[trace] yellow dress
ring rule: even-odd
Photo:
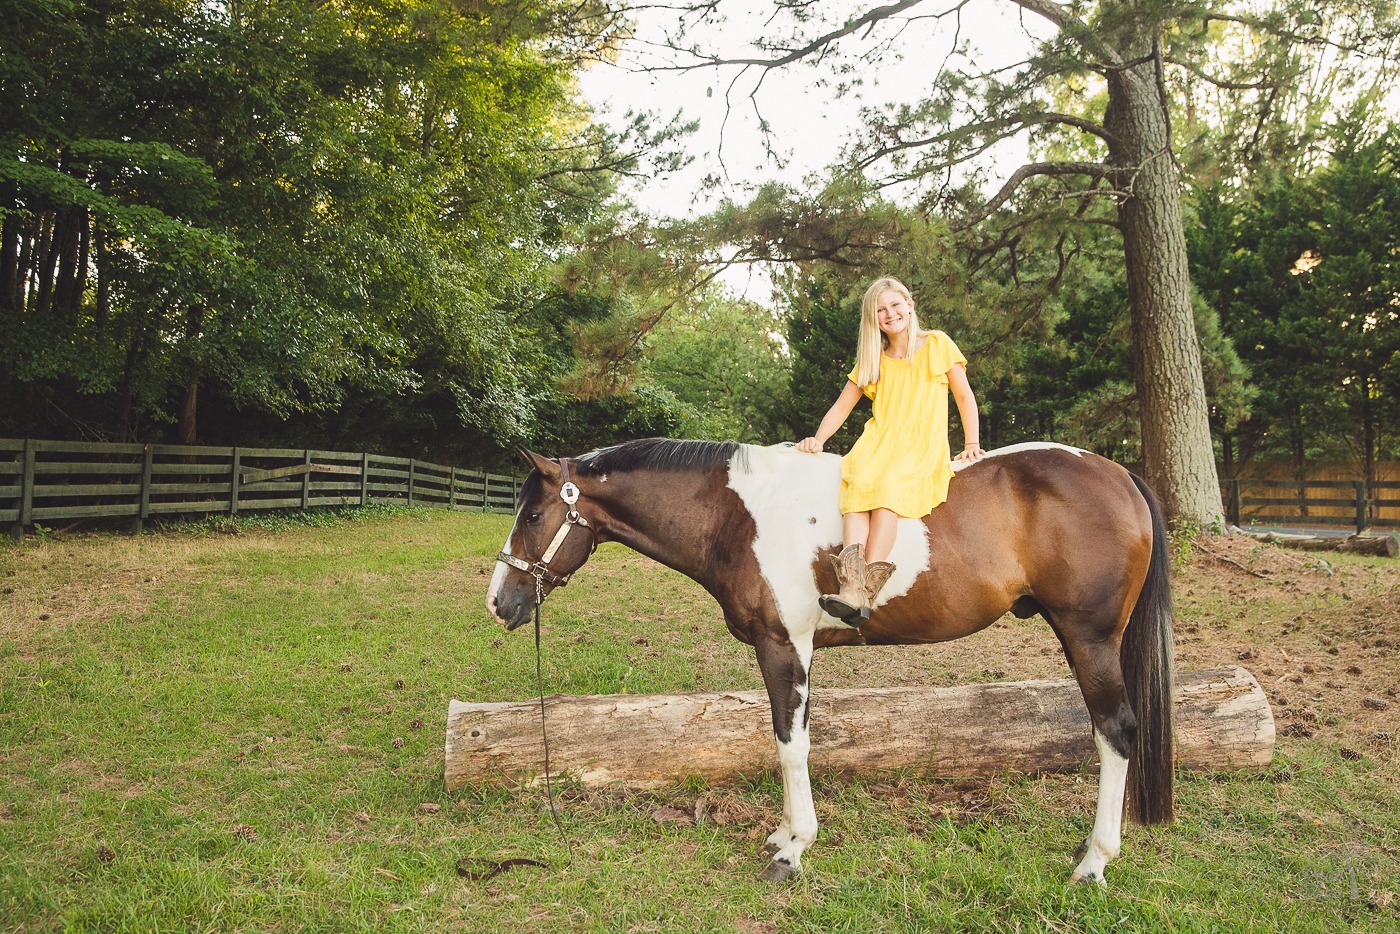
[[[954,364],[966,364],[966,359],[949,336],[940,331],[931,331],[910,359],[881,358],[879,381],[860,388],[873,402],[873,414],[856,444],[842,460],[842,482],[839,501],[841,514],[887,508],[905,518],[921,518],[947,499],[948,484],[953,476],[948,435],[948,372]],[[848,378],[859,385],[854,369]]]

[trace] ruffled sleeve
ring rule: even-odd
[[[936,330],[928,333],[926,349],[923,355],[929,377],[937,382],[948,383],[947,373],[956,364],[966,365],[967,360],[954,341],[944,332]]]
[[[862,386],[859,382],[857,377],[859,367],[858,364],[848,375],[849,381],[857,385],[866,397],[873,400],[876,394],[876,384],[872,383]]]

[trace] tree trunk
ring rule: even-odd
[[[108,263],[105,234],[100,227],[94,230],[94,249],[96,280],[97,280],[94,314],[94,322],[100,341],[105,334],[109,317],[110,293],[110,273],[108,269]]]
[[[0,308],[17,316],[21,308],[18,270],[21,227],[18,218],[11,214],[4,219],[2,232],[0,232]],[[14,198],[8,198],[8,208],[14,211]]]
[[[814,769],[870,772],[910,768],[941,776],[1000,775],[1009,770],[1026,773],[1076,770],[1095,756],[1090,719],[1075,681],[1066,679],[966,685],[946,688],[831,689],[813,694],[811,763]],[[555,696],[545,699],[552,768],[591,786],[617,781],[637,785],[670,784],[696,775],[715,782],[773,770],[777,764],[767,695],[763,690],[669,695]],[[1175,720],[1178,764],[1189,769],[1231,769],[1267,766],[1273,757],[1275,728],[1269,702],[1258,682],[1241,667],[1179,673],[1176,685]],[[538,701],[466,704],[453,700],[449,706],[446,733],[445,774],[448,791],[474,782],[535,777],[543,770]]]
[[[76,293],[82,235],[78,211],[69,211],[60,215],[56,226],[55,249],[57,256],[57,268],[53,289],[53,310],[56,315],[76,321],[76,308],[81,296]],[[65,329],[71,325],[64,324]]]
[[[180,443],[185,444],[195,444],[197,439],[196,431],[197,427],[196,419],[199,381],[197,373],[190,377],[185,384],[180,413],[178,430]]]
[[[186,376],[183,388],[183,396],[179,420],[179,441],[184,444],[196,444],[196,422],[200,369],[196,356],[196,350],[202,331],[202,323],[206,310],[203,306],[196,306],[189,311],[185,336]]]
[[[1119,172],[1119,186],[1131,194],[1119,206],[1131,313],[1136,389],[1139,402],[1145,478],[1159,496],[1168,517],[1208,527],[1223,524],[1223,510],[1213,450],[1199,344],[1195,327],[1177,172],[1171,151],[1165,111],[1159,96],[1153,62],[1149,60],[1108,74],[1109,101],[1104,125],[1115,138],[1110,147],[1110,162]],[[1126,49],[1124,59],[1141,57],[1147,49]]]

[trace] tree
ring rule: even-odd
[[[513,322],[548,291],[548,268],[573,232],[609,198],[617,176],[642,170],[641,158],[667,138],[640,119],[620,135],[601,131],[577,95],[576,70],[608,53],[623,25],[616,11],[594,2],[353,2],[138,0],[17,0],[0,11],[0,92],[13,106],[0,130],[0,325],[0,396],[27,402],[0,409],[5,431],[61,428],[90,435],[147,438],[168,424],[180,440],[224,436],[236,441],[247,423],[342,407],[402,416],[404,399],[422,406],[418,441],[443,429],[443,413],[468,438],[525,439],[536,427],[530,383],[542,357]]]
[[[946,188],[931,193],[928,205],[948,196],[947,173],[1015,134],[1053,125],[1083,134],[1091,158],[1030,163],[1013,172],[994,196],[965,213],[962,223],[969,226],[998,212],[1030,179],[1046,179],[1045,192],[1056,199],[1112,198],[1114,215],[1083,218],[1119,230],[1131,320],[1130,331],[1145,472],[1172,517],[1207,525],[1220,523],[1222,511],[1210,432],[1210,418],[1188,269],[1178,169],[1165,76],[1174,67],[1208,79],[1200,54],[1213,27],[1228,23],[1298,42],[1337,45],[1331,34],[1316,27],[1315,6],[1287,0],[1260,14],[1243,4],[1206,0],[1103,0],[1099,3],[1007,0],[1047,24],[1052,31],[1030,59],[1016,67],[971,74],[947,68],[934,76],[922,105],[873,114],[866,138],[853,147],[853,162],[861,171],[885,170],[878,184],[930,179]],[[774,21],[791,16],[754,43],[756,55],[738,58],[707,55],[685,41],[686,17],[671,38],[671,47],[692,57],[674,68],[726,67],[765,70],[818,59],[829,72],[837,44],[857,34],[881,36],[885,52],[913,20],[953,20],[971,0],[915,11],[920,0],[899,0],[831,22],[809,4],[775,4]],[[1087,75],[1102,83],[1107,101],[1101,118],[1056,110],[1046,100],[1045,89],[1051,81]],[[1391,3],[1345,4],[1353,19],[1393,35],[1395,12]],[[719,3],[689,7],[695,18],[714,15]]]
[[[1255,374],[1259,389],[1258,416],[1242,431],[1243,454],[1279,451],[1289,457],[1301,482],[1307,457],[1317,454],[1350,454],[1361,464],[1363,477],[1374,481],[1376,459],[1393,450],[1397,440],[1393,428],[1400,416],[1400,282],[1395,260],[1400,252],[1400,170],[1395,159],[1400,129],[1393,125],[1374,135],[1363,121],[1347,121],[1331,129],[1332,163],[1299,178],[1285,178],[1243,197],[1226,200],[1219,185],[1198,194],[1200,225],[1193,233],[1192,252],[1202,290],[1221,310],[1223,320]]]
[[[769,444],[793,437],[785,419],[789,409],[789,354],[780,342],[782,323],[772,311],[726,294],[724,289],[713,288],[687,307],[673,312],[651,332],[646,343],[641,370],[647,381],[671,392],[686,412],[679,429],[681,436]]]

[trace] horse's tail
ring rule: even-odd
[[[1127,780],[1130,818],[1141,824],[1167,823],[1173,820],[1174,733],[1173,728],[1173,660],[1172,605],[1167,530],[1157,499],[1141,477],[1131,476],[1150,509],[1153,540],[1147,576],[1123,636],[1120,659],[1129,699],[1137,719],[1137,732]]]

